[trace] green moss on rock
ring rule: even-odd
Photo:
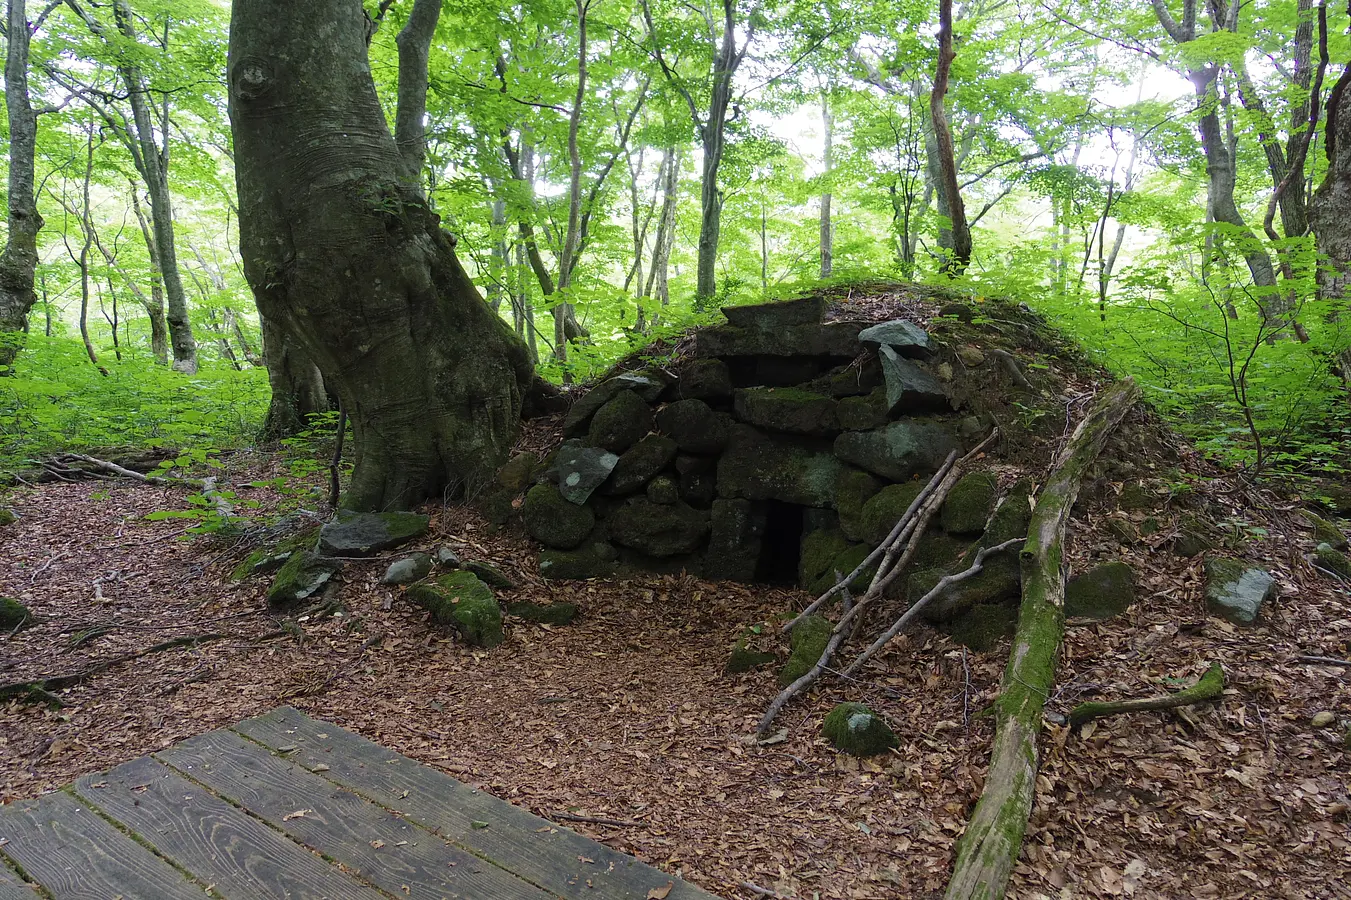
[[[746,646],[744,640],[737,642],[730,654],[724,669],[725,674],[740,674],[751,671],[774,662],[776,657],[773,653],[755,651]]]
[[[842,751],[857,756],[871,756],[885,753],[899,746],[899,741],[880,716],[861,703],[850,702],[837,705],[826,717],[822,726],[822,733],[833,746]]]
[[[819,660],[829,641],[834,626],[830,621],[818,614],[806,618],[795,627],[790,634],[791,653],[780,672],[778,680],[781,686],[787,686],[809,672]]]
[[[517,586],[515,582],[498,567],[488,562],[480,560],[468,560],[462,562],[458,567],[473,574],[490,587],[505,590],[514,590]]]
[[[256,549],[243,559],[230,574],[233,581],[240,581],[251,576],[275,571],[283,566],[293,553],[300,550],[314,550],[318,540],[319,526],[303,529],[273,544]]]
[[[861,524],[862,540],[875,546],[881,543],[888,535],[905,512],[924,488],[925,482],[913,481],[900,484],[892,484],[883,488],[863,505],[860,518]]]
[[[1319,544],[1315,552],[1316,561],[1321,568],[1336,573],[1344,578],[1351,579],[1351,560],[1343,553],[1333,548],[1329,543]]]
[[[267,595],[268,606],[274,610],[285,611],[311,598],[324,588],[340,568],[336,561],[319,556],[311,551],[302,550],[292,553],[283,566],[278,570]]]
[[[340,510],[333,520],[321,527],[319,534],[319,550],[326,555],[349,556],[364,556],[401,545],[426,533],[429,526],[429,516],[403,511],[368,513]]]
[[[614,575],[617,569],[616,552],[611,545],[601,542],[588,542],[576,550],[546,550],[541,554],[539,564],[540,574],[547,579],[583,580]]]
[[[851,540],[864,540],[863,508],[868,501],[884,488],[884,483],[869,473],[857,469],[847,468],[840,472],[836,479],[834,497],[841,530]]]
[[[863,396],[842,397],[838,405],[838,423],[844,430],[863,431],[883,427],[889,421],[889,409],[885,389],[879,388]]]
[[[987,652],[995,647],[1001,639],[1014,633],[1019,612],[1015,606],[1003,603],[986,604],[981,603],[972,606],[949,624],[948,630],[954,640],[977,652]]]
[[[683,503],[665,504],[654,503],[646,497],[632,498],[610,516],[607,523],[615,543],[654,557],[669,557],[694,552],[699,546],[710,529],[710,512],[697,510]]]
[[[609,477],[601,489],[603,494],[614,495],[633,493],[641,489],[653,478],[669,466],[676,458],[678,450],[676,441],[661,435],[649,434],[621,455]]]
[[[1023,478],[1013,485],[995,511],[980,542],[981,547],[993,546],[1014,538],[1026,536],[1031,518],[1031,503],[1032,481]]]
[[[945,500],[940,515],[940,526],[949,534],[964,535],[975,535],[983,532],[994,508],[998,487],[997,478],[990,472],[975,472],[962,477],[953,487]]]
[[[504,640],[501,610],[490,588],[471,572],[460,570],[422,581],[410,587],[406,593],[409,599],[428,610],[436,624],[454,629],[471,645],[487,648],[497,647]]]
[[[1113,618],[1125,612],[1135,601],[1136,574],[1131,566],[1121,561],[1108,561],[1070,579],[1065,589],[1064,604],[1065,616],[1073,618],[1084,618],[1103,621]]]
[[[498,470],[497,479],[499,486],[515,494],[524,491],[539,470],[540,463],[536,454],[532,452],[523,452],[514,456]]]
[[[0,632],[13,632],[34,623],[34,618],[26,606],[15,599],[0,596]]]
[[[1340,527],[1324,518],[1306,510],[1303,514],[1312,529],[1315,544],[1328,544],[1333,550],[1344,551],[1348,549],[1348,539]]]
[[[595,413],[590,424],[588,435],[590,443],[615,453],[623,453],[653,429],[652,409],[632,391],[626,390],[618,393]]]
[[[0,507],[0,527],[8,526],[13,524],[17,521],[18,517],[12,510],[6,507]]]
[[[837,580],[836,571],[845,576],[854,571],[874,549],[865,544],[850,544],[829,561],[825,570],[812,583],[803,583],[809,593],[818,596],[833,586]],[[849,584],[849,589],[856,598],[866,591],[876,571],[876,563],[862,570]]]
[[[849,541],[841,531],[833,529],[823,529],[807,533],[802,540],[799,561],[798,583],[805,587],[813,584],[821,577],[829,572],[832,564],[839,555],[849,548]]]
[[[582,543],[595,525],[595,516],[591,509],[570,502],[564,498],[553,484],[538,484],[528,491],[520,510],[527,529],[533,538],[553,549],[568,550],[575,548]]]

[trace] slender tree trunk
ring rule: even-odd
[[[91,188],[95,147],[94,140],[94,128],[91,122],[87,136],[86,161],[86,170],[83,177],[81,195],[82,204],[79,211],[79,218],[82,235],[82,242],[78,256],[74,259],[80,272],[81,302],[79,320],[79,331],[91,363],[98,365],[97,354],[92,342],[88,326],[88,315],[90,295],[90,252],[93,246],[95,230],[91,208]]]
[[[769,252],[768,243],[767,214],[767,204],[762,194],[760,205],[759,229],[760,247],[760,273],[762,294],[767,293],[768,285]]]
[[[535,377],[526,348],[483,301],[426,202],[400,177],[401,159],[376,95],[367,60],[365,14],[360,0],[294,0],[280,16],[271,0],[233,0],[228,75],[245,272],[264,315],[310,354],[342,402],[353,426],[355,470],[343,503],[354,509],[408,508],[429,497],[476,492],[489,484],[517,435],[522,399]]]
[[[408,178],[420,194],[425,195],[422,189],[422,173],[426,156],[425,115],[429,73],[428,66],[431,46],[442,8],[442,0],[415,0],[406,25],[395,38],[398,55],[398,98],[395,122],[395,140]]]
[[[663,197],[662,207],[654,240],[652,259],[649,266],[648,282],[644,290],[644,296],[655,297],[663,307],[669,305],[668,275],[670,254],[674,243],[677,207],[679,196],[679,174],[681,163],[681,154],[678,146],[666,149],[663,161],[664,165],[661,176]]]
[[[150,264],[150,295],[148,299],[137,289],[136,293],[146,310],[150,322],[152,354],[160,365],[169,365],[169,339],[165,311],[163,284],[158,255],[153,235],[141,204],[136,183],[129,180],[132,205],[146,246]]]
[[[7,0],[7,51],[5,65],[5,100],[9,133],[8,205],[6,244],[0,258],[0,376],[11,374],[27,324],[28,314],[37,301],[34,284],[38,259],[37,236],[44,223],[37,210],[34,186],[34,167],[37,124],[29,93],[27,77],[31,34],[24,0]]]
[[[566,296],[572,282],[572,275],[580,239],[582,195],[581,183],[582,167],[579,145],[579,134],[588,77],[588,15],[590,0],[574,0],[578,28],[577,83],[573,104],[570,111],[568,136],[569,180],[568,211],[566,230],[559,263],[558,289]],[[569,339],[567,326],[569,319],[575,319],[574,306],[566,300],[554,306],[555,332],[554,357],[560,362],[566,362]]]
[[[952,137],[944,105],[952,62],[955,56],[952,28],[952,0],[940,0],[939,48],[937,68],[930,100],[930,111],[941,176],[939,193],[945,202],[951,226],[953,244],[952,257],[944,262],[943,269],[950,276],[960,275],[969,266],[972,250],[972,240],[958,183],[957,168]]]
[[[830,278],[832,273],[833,235],[831,215],[832,197],[830,181],[833,170],[833,118],[830,106],[829,93],[822,95],[822,111],[824,135],[823,167],[826,187],[821,196],[820,221],[820,265],[819,274],[822,279]]]
[[[508,293],[506,289],[506,271],[509,264],[507,243],[505,233],[506,226],[505,201],[495,198],[490,205],[490,211],[492,230],[492,246],[489,266],[487,295],[489,305],[495,312],[499,312],[503,296]]]
[[[128,100],[132,110],[132,135],[127,135],[129,150],[134,146],[133,158],[146,183],[150,200],[152,228],[158,261],[167,297],[167,323],[175,369],[186,374],[196,373],[198,365],[187,300],[176,256],[172,202],[168,184],[169,146],[167,132],[162,135],[163,147],[157,145],[146,79],[137,66],[127,61],[118,68],[128,91]],[[132,12],[126,0],[115,0],[114,13],[118,29],[126,40],[137,41]]]

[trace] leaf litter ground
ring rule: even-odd
[[[971,652],[926,627],[901,637],[856,682],[827,681],[783,713],[784,740],[760,747],[746,739],[777,688],[772,669],[731,677],[721,672],[731,646],[746,627],[808,603],[804,593],[666,575],[612,582],[546,582],[537,577],[536,548],[515,532],[493,534],[473,510],[455,505],[430,509],[434,529],[419,546],[447,545],[502,566],[520,585],[500,599],[580,603],[577,623],[557,628],[509,620],[507,643],[490,652],[472,650],[430,627],[425,614],[378,581],[391,556],[346,564],[341,613],[283,624],[266,613],[264,578],[234,584],[227,576],[240,551],[182,540],[182,524],[143,517],[183,503],[174,489],[103,482],[42,485],[12,497],[20,522],[0,531],[0,594],[22,599],[42,621],[0,641],[0,683],[66,673],[184,634],[227,633],[229,638],[141,657],[62,692],[63,709],[13,701],[0,705],[0,799],[11,802],[286,703],[337,723],[461,779],[683,876],[722,897],[753,897],[744,881],[796,898],[940,897],[960,832],[980,789],[993,729],[981,713],[996,696],[1008,641],[987,653]],[[1116,508],[1113,490],[1087,491],[1069,538],[1069,566],[1080,572],[1100,559],[1125,559],[1137,568],[1139,601],[1120,620],[1069,628],[1044,736],[1035,810],[1010,897],[1351,897],[1351,818],[1344,730],[1351,722],[1351,669],[1298,662],[1298,655],[1351,656],[1351,608],[1347,590],[1308,565],[1312,536],[1285,501],[1215,479],[1199,488],[1250,525],[1245,554],[1275,575],[1281,593],[1253,629],[1237,629],[1204,613],[1200,563],[1168,552],[1178,516],[1164,509],[1156,534],[1124,544],[1107,527],[1111,518],[1144,518]],[[1155,696],[1197,678],[1211,660],[1223,663],[1229,685],[1219,705],[1114,718],[1074,731],[1057,723],[1081,699]],[[902,742],[890,756],[861,760],[836,755],[818,735],[821,718],[841,700],[863,700],[890,720]],[[269,473],[276,461],[261,456],[232,459],[236,483]],[[555,438],[546,426],[524,435],[522,445],[547,446]],[[1156,425],[1137,414],[1123,451]],[[1195,456],[1180,452],[1184,469],[1213,476]],[[1316,730],[1310,721],[1327,710],[1334,726]],[[1021,467],[998,467],[1007,482]]]

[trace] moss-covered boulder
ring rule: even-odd
[[[834,454],[838,459],[857,466],[892,482],[906,482],[916,475],[934,472],[945,458],[959,443],[954,424],[946,420],[905,419],[872,431],[860,432],[846,432],[835,439]]]
[[[763,303],[723,307],[721,311],[731,325],[739,327],[755,327],[768,329],[822,322],[828,307],[828,300],[818,293],[809,296],[787,299],[778,299]]]
[[[11,509],[4,507],[0,507],[0,528],[14,524],[18,518],[17,514]]]
[[[983,533],[997,500],[998,482],[994,474],[987,472],[973,472],[962,477],[954,486],[945,500],[940,513],[940,525],[949,534],[962,535],[975,535]]]
[[[1064,612],[1067,617],[1104,621],[1122,614],[1135,602],[1136,573],[1130,565],[1121,561],[1108,561],[1071,578],[1066,586],[1064,598]]]
[[[717,497],[717,489],[716,474],[710,470],[700,472],[686,472],[678,476],[678,495],[681,500],[698,509],[709,509]]]
[[[679,451],[675,441],[663,435],[648,434],[620,456],[601,492],[608,495],[622,495],[639,491],[652,479],[673,463]]]
[[[540,484],[530,488],[521,507],[522,518],[531,536],[552,549],[570,550],[579,546],[591,532],[595,524],[595,515],[590,508],[571,503],[562,496],[556,487],[550,484]]]
[[[268,606],[275,611],[287,611],[312,598],[320,592],[340,569],[340,565],[337,561],[320,556],[314,552],[302,550],[294,552],[277,572],[267,594]]]
[[[623,373],[602,382],[574,402],[564,420],[564,436],[572,438],[587,433],[593,417],[598,410],[623,391],[630,391],[646,403],[654,403],[670,383],[670,378],[658,369],[646,369],[638,371]]]
[[[1330,544],[1322,543],[1315,550],[1315,560],[1319,567],[1347,579],[1351,579],[1351,560],[1343,553],[1335,549]]]
[[[891,346],[879,347],[878,354],[883,370],[888,410],[891,415],[908,414],[925,411],[945,411],[951,409],[953,405],[941,382],[918,364],[902,357]],[[948,364],[941,364],[939,368],[940,374],[950,380],[952,376],[950,367],[943,369]]]
[[[1010,488],[990,519],[984,535],[981,539],[980,547],[993,546],[1014,538],[1025,536],[1031,521],[1031,505],[1030,498],[1033,485],[1029,479],[1021,479]]]
[[[548,472],[550,479],[556,483],[560,494],[569,502],[579,506],[586,503],[594,491],[607,481],[619,462],[618,456],[600,447],[587,446],[578,440],[569,440],[562,444],[554,456],[554,461]]]
[[[490,588],[472,573],[465,571],[456,571],[420,582],[410,587],[406,593],[410,600],[427,610],[438,625],[455,629],[470,645],[488,648],[496,647],[503,642],[502,612]]]
[[[466,560],[458,567],[473,574],[490,587],[502,590],[513,590],[517,588],[515,581],[496,565],[482,560]]]
[[[1118,505],[1122,510],[1135,511],[1157,510],[1161,507],[1165,498],[1150,482],[1132,480],[1123,484],[1118,500]]]
[[[31,613],[26,606],[17,600],[6,597],[0,597],[0,632],[8,633],[13,632],[32,624],[35,620]]]
[[[894,733],[880,716],[861,703],[848,702],[837,705],[826,717],[822,726],[822,734],[837,749],[855,756],[865,757],[885,753],[899,746],[899,742]]]
[[[609,577],[617,572],[617,551],[608,542],[589,540],[575,550],[546,550],[540,555],[539,572],[544,578],[554,580],[582,580]]]
[[[850,542],[840,529],[822,529],[809,532],[802,538],[799,560],[798,583],[805,588],[830,572],[832,564],[836,558],[850,547]]]
[[[939,530],[929,529],[922,535],[911,559],[911,566],[914,571],[929,568],[949,568],[963,556],[968,555],[967,563],[975,557],[969,541],[949,535]]]
[[[815,450],[791,439],[769,436],[744,424],[732,427],[726,451],[718,461],[717,484],[720,497],[754,500],[775,500],[810,507],[834,507],[836,484],[843,467],[835,456],[823,450]]]
[[[869,473],[853,468],[844,468],[837,477],[834,494],[834,505],[839,517],[840,528],[850,540],[864,540],[865,529],[863,511],[865,504],[884,487],[884,483]]]
[[[744,638],[735,644],[724,667],[724,673],[729,675],[742,674],[773,663],[776,658],[773,653],[757,651],[749,648]]]
[[[567,602],[558,602],[543,604],[526,602],[507,604],[506,611],[508,615],[539,624],[562,626],[571,624],[575,619],[578,612],[578,605]]]
[[[727,414],[716,412],[703,400],[691,399],[678,401],[667,405],[656,415],[656,424],[661,431],[675,441],[682,452],[699,454],[718,454],[726,447],[731,419]]]
[[[381,583],[387,585],[399,585],[410,584],[427,576],[432,571],[433,563],[431,556],[425,553],[416,553],[409,556],[396,560],[390,564],[382,578]]]
[[[885,390],[879,388],[865,395],[845,397],[839,400],[837,410],[838,423],[843,430],[862,431],[883,427],[889,420],[889,409]]]
[[[632,498],[612,514],[607,523],[614,542],[653,557],[669,557],[696,551],[709,531],[710,525],[710,512],[695,509],[684,503],[666,505],[654,503],[646,497]]]
[[[599,409],[593,417],[589,427],[588,436],[590,443],[617,454],[626,451],[652,430],[654,421],[651,408],[632,391],[621,391]]]
[[[1188,514],[1181,517],[1178,524],[1178,534],[1171,544],[1171,551],[1179,556],[1190,558],[1216,547],[1216,526],[1201,516]]]
[[[856,322],[833,322],[824,324],[804,324],[773,328],[726,326],[700,329],[695,335],[695,353],[701,357],[833,357],[844,359],[856,357],[862,348],[857,338],[862,326]]]
[[[905,512],[924,488],[926,482],[912,481],[900,484],[888,485],[868,500],[863,506],[861,516],[861,539],[875,546],[880,544],[888,535]]]
[[[993,649],[1001,639],[1012,636],[1016,629],[1018,610],[1015,605],[1004,603],[985,604],[981,603],[972,606],[948,624],[946,629],[953,639],[975,652],[987,652]]]
[[[319,549],[323,554],[331,556],[366,556],[399,546],[425,534],[429,526],[429,517],[420,514],[400,511],[376,513],[368,513],[340,510],[332,521],[322,526],[319,535]]]
[[[836,399],[829,396],[794,387],[752,387],[735,391],[734,409],[737,418],[745,423],[770,430],[813,436],[828,436],[838,433],[840,429]]]
[[[680,490],[676,481],[668,475],[659,475],[648,483],[645,493],[647,498],[652,502],[659,505],[672,505],[678,502],[680,498]]]
[[[1210,613],[1240,626],[1253,625],[1259,614],[1263,603],[1275,594],[1276,584],[1270,574],[1241,560],[1214,556],[1206,561],[1204,568],[1205,578],[1204,591],[1207,608]]]
[[[818,596],[834,586],[838,580],[836,572],[845,577],[856,570],[871,553],[873,548],[865,544],[849,544],[829,561],[822,573],[813,582],[801,582],[809,593]],[[849,584],[849,589],[855,598],[862,595],[871,583],[877,568],[875,562],[861,570]]]
[[[996,605],[1015,602],[1020,597],[1021,575],[1016,547],[1009,550],[987,557],[981,571],[970,578],[949,586],[943,594],[927,605],[922,615],[927,621],[937,624],[952,622],[974,606],[981,604]],[[974,559],[974,552],[944,568],[919,571],[909,577],[907,588],[909,602],[916,602],[933,588],[944,575],[965,570]]]
[[[271,545],[260,547],[251,552],[236,566],[231,575],[233,580],[239,581],[252,576],[273,572],[282,567],[295,552],[301,550],[315,550],[320,527],[316,526],[298,531]]]
[[[539,457],[534,452],[522,452],[514,456],[498,470],[496,478],[498,485],[504,489],[516,493],[522,492],[529,486],[540,467]]]
[[[780,685],[786,687],[810,671],[820,659],[829,641],[834,625],[823,616],[812,615],[801,621],[790,633],[791,653],[780,672],[778,679]]]
[[[695,359],[688,362],[681,371],[675,388],[679,399],[721,400],[732,396],[733,388],[730,373],[727,365],[719,359]]]
[[[762,549],[762,541],[766,528],[766,515],[761,505],[738,499],[717,499],[711,503],[709,544],[704,559],[704,575],[709,578],[751,582],[755,578]]]
[[[1315,544],[1328,544],[1333,550],[1344,551],[1348,549],[1348,540],[1346,535],[1339,526],[1309,511],[1304,511],[1303,516],[1312,528]]]

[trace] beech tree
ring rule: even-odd
[[[384,119],[366,58],[370,23],[359,0],[297,0],[282,16],[268,0],[234,0],[227,73],[244,268],[263,315],[306,350],[340,398],[353,426],[355,471],[344,501],[349,508],[372,510],[408,507],[441,492],[470,493],[487,484],[516,437],[522,402],[534,375],[525,346],[485,303],[455,255],[451,239],[425,201]]]

